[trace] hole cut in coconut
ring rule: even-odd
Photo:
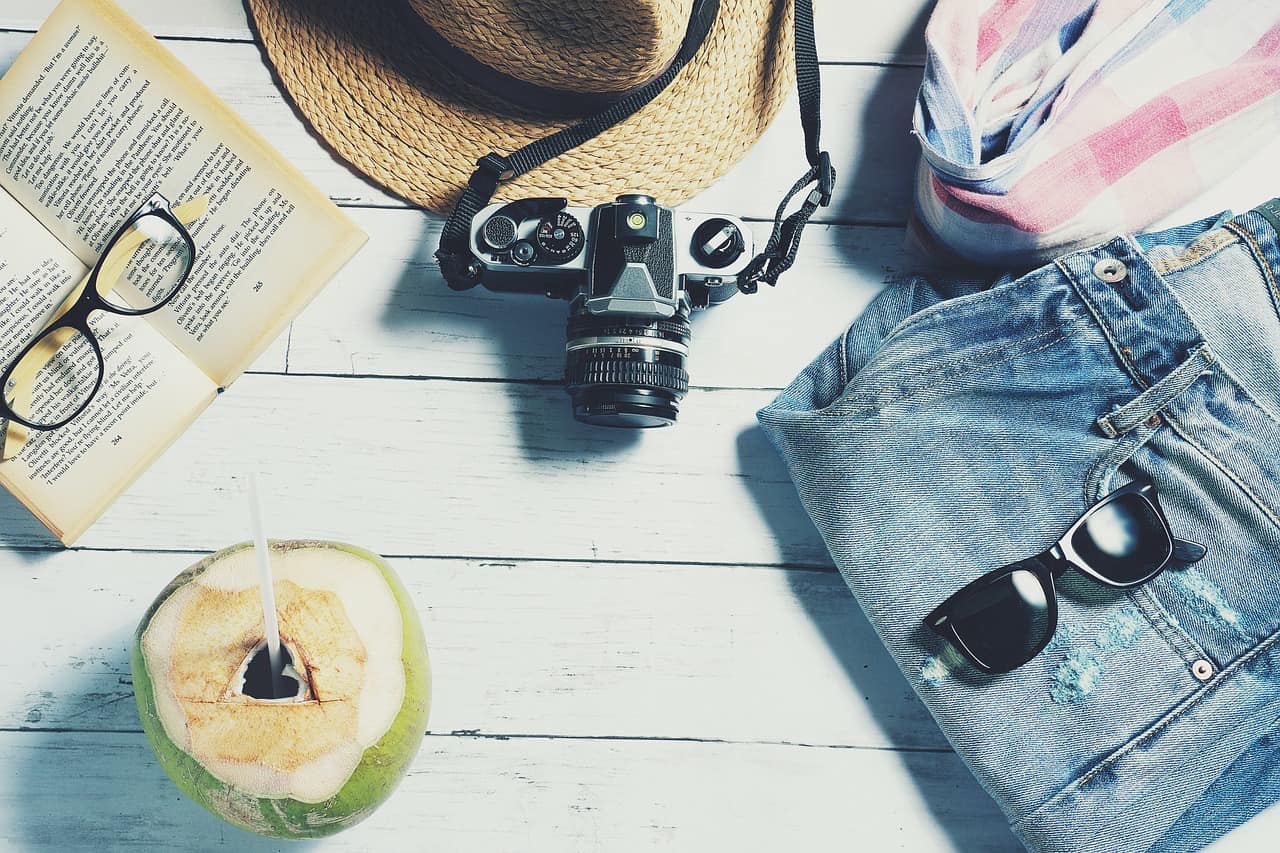
[[[282,667],[278,677],[282,695],[274,695],[269,652],[265,640],[249,654],[242,664],[235,683],[242,695],[264,702],[305,702],[311,699],[309,683],[297,671],[293,664],[293,656],[286,644],[281,644]]]

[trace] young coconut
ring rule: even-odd
[[[273,699],[255,557],[251,543],[234,546],[211,556],[175,578],[150,607],[136,633],[132,657],[135,696],[144,731],[163,768],[186,795],[229,822],[264,836],[295,839],[331,835],[365,818],[389,796],[407,770],[424,737],[429,709],[430,673],[422,628],[407,593],[390,567],[378,556],[353,546],[319,541],[273,542],[271,547],[281,639],[288,665],[281,681],[287,696]]]

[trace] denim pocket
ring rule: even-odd
[[[897,322],[874,343],[872,330],[891,318],[881,311],[872,322],[865,316],[840,339],[838,356],[843,388],[813,408],[822,414],[849,417],[866,417],[901,401],[932,393],[943,393],[992,368],[1053,347],[1095,320],[1055,268],[1046,268],[996,286],[928,304]],[[902,305],[895,294],[886,294],[886,302]]]
[[[1086,318],[1080,317],[1073,321],[1035,330],[1024,337],[1011,337],[1002,330],[959,324],[947,333],[965,339],[948,353],[941,351],[933,342],[916,336],[926,327],[920,326],[899,332],[859,371],[851,376],[840,395],[817,414],[847,418],[869,417],[904,402],[914,403],[960,391],[987,372],[1066,344],[1073,334],[1090,324]]]

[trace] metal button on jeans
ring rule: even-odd
[[[1127,275],[1127,266],[1122,262],[1113,258],[1103,258],[1095,263],[1093,270],[1095,276],[1105,282],[1110,283],[1116,283],[1125,279]]]
[[[1198,659],[1191,666],[1192,673],[1200,682],[1206,682],[1214,676],[1215,670],[1211,662],[1204,659]]]

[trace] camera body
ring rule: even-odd
[[[473,217],[470,230],[471,277],[496,292],[537,293],[569,301],[566,382],[577,420],[598,425],[638,428],[670,425],[677,419],[679,403],[688,389],[687,361],[691,311],[719,304],[738,292],[738,277],[754,257],[751,233],[740,219],[726,215],[689,213],[662,206],[651,197],[634,193],[594,208],[569,207],[564,199],[537,198],[490,205]]]

